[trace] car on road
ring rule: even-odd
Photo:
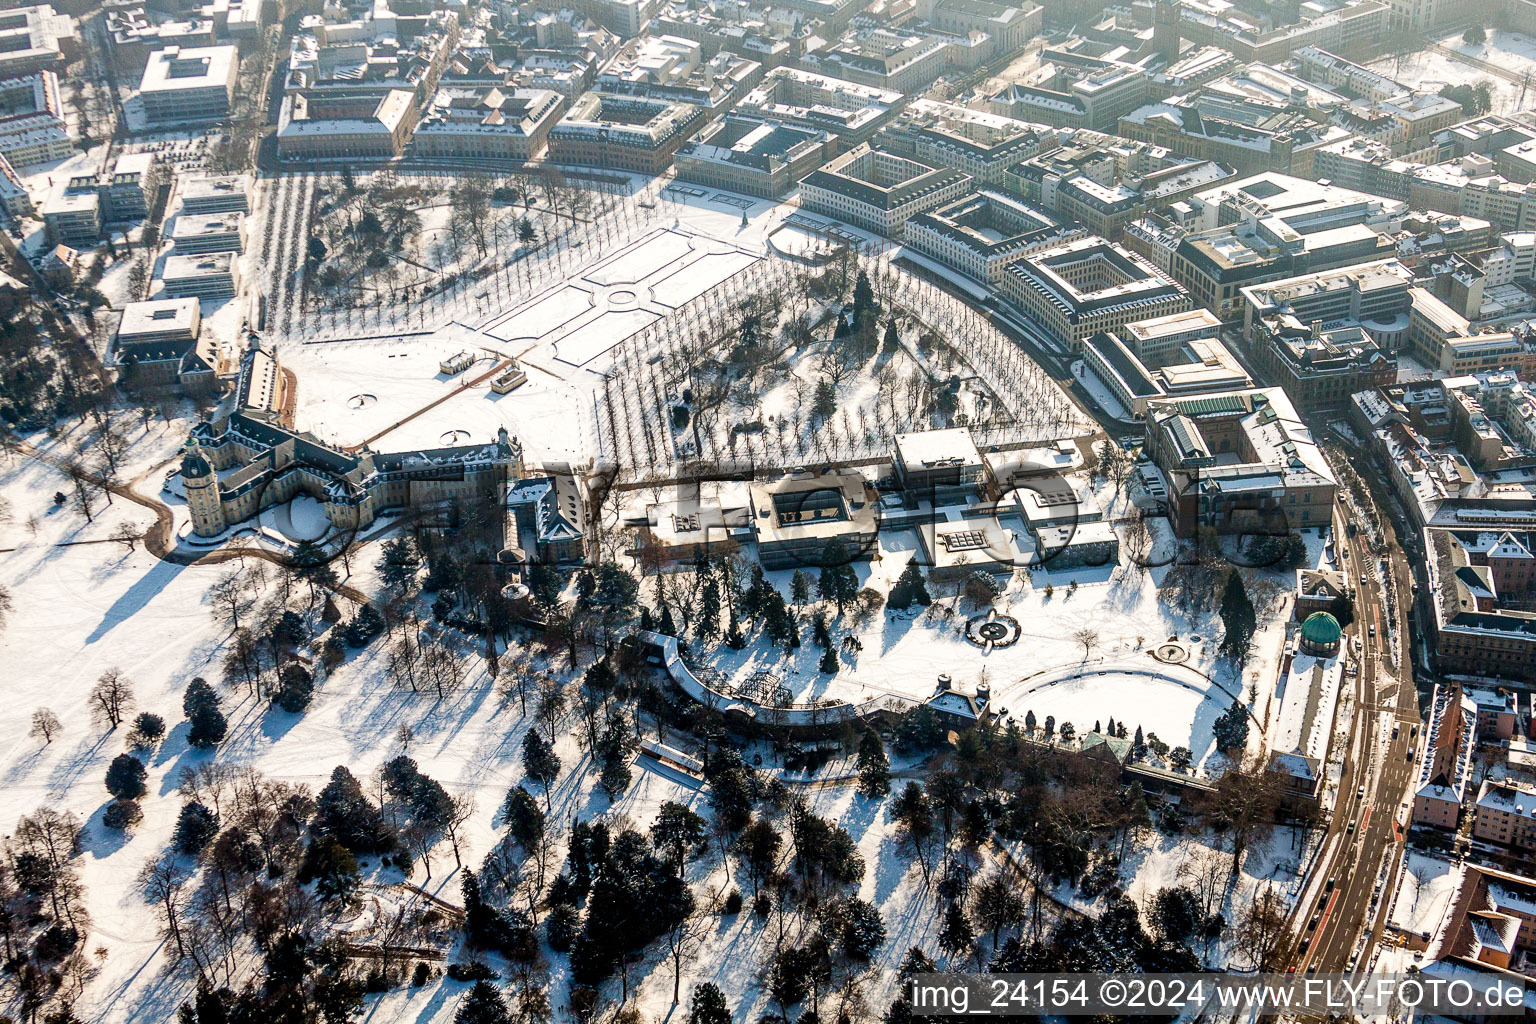
[[[1368,625],[1368,636],[1372,638],[1376,638],[1376,628],[1374,624]]]
[[[1357,799],[1363,799],[1365,795],[1365,791],[1366,787],[1362,785],[1358,787],[1356,795]]]
[[[1356,829],[1357,822],[1352,820],[1348,824],[1346,830],[1346,835],[1353,835]]]

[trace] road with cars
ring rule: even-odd
[[[1411,794],[1419,729],[1418,697],[1414,688],[1407,595],[1395,589],[1413,578],[1390,521],[1378,513],[1367,518],[1355,503],[1372,501],[1368,494],[1349,495],[1342,485],[1334,519],[1342,566],[1355,586],[1355,621],[1346,632],[1359,670],[1352,680],[1354,714],[1334,809],[1313,878],[1323,883],[1310,886],[1294,917],[1295,941],[1291,969],[1308,973],[1352,972],[1368,966],[1369,952],[1382,935],[1401,859],[1403,832],[1397,816]],[[1367,519],[1380,523],[1380,533],[1373,541]]]

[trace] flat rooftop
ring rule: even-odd
[[[959,427],[918,432],[897,434],[895,439],[896,451],[903,464],[911,470],[945,467],[982,467],[982,457],[967,428]]]
[[[170,331],[192,332],[200,313],[200,299],[190,298],[129,303],[125,306],[118,330],[118,338],[128,340],[146,334],[158,334]]]
[[[167,92],[210,87],[228,87],[238,61],[237,47],[232,45],[189,48],[169,47],[150,54],[140,86],[140,92]]]

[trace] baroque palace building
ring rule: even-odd
[[[479,498],[499,501],[508,483],[523,476],[522,446],[502,427],[493,443],[391,453],[342,449],[292,427],[294,376],[282,368],[276,356],[254,345],[243,359],[232,413],[194,426],[183,453],[181,474],[195,535],[210,538],[266,509],[304,493],[321,502],[331,523],[339,530],[364,530],[388,509],[419,508]]]

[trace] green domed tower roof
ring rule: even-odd
[[[182,463],[181,472],[183,479],[199,479],[210,476],[213,472],[212,468],[203,454],[197,440],[193,437],[189,437],[185,445]]]
[[[1339,644],[1342,634],[1342,629],[1336,618],[1332,614],[1325,612],[1315,612],[1306,619],[1301,628],[1301,638],[1305,646],[1319,649],[1330,648]]]

